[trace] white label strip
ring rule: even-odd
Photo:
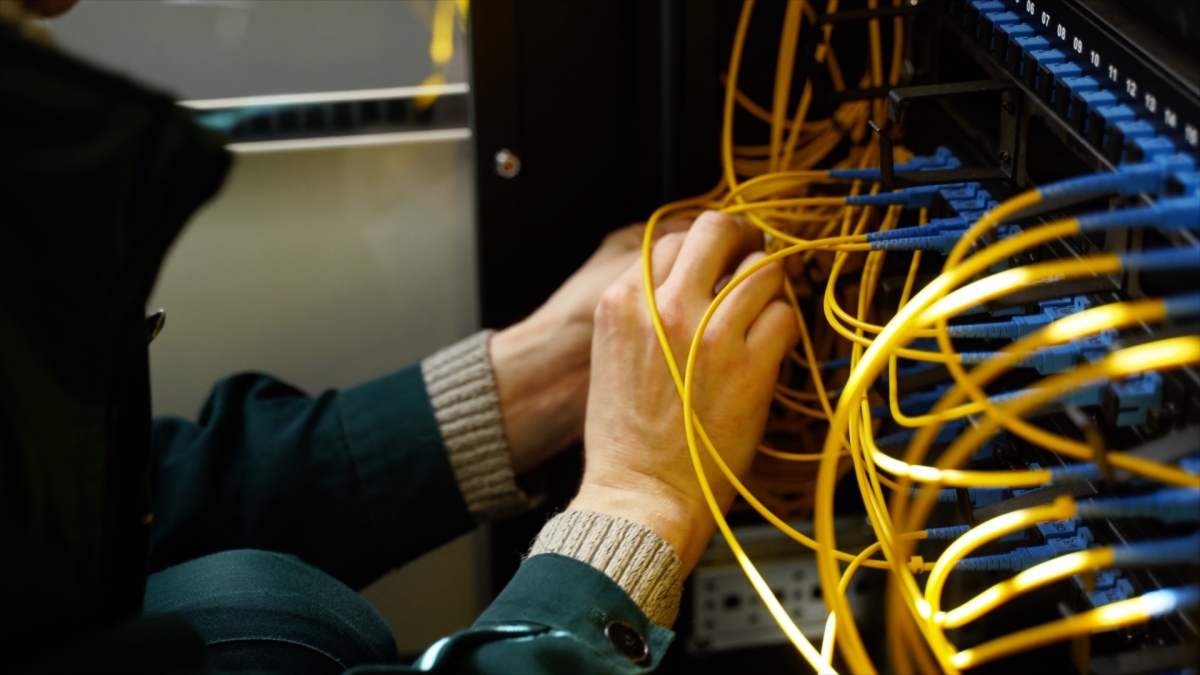
[[[425,85],[405,87],[325,92],[301,94],[284,94],[181,101],[177,104],[196,110],[204,110],[272,105],[290,105],[331,103],[353,101],[451,95],[469,93],[468,83],[453,83],[442,85]]]
[[[241,154],[297,151],[319,149],[332,149],[358,147],[469,140],[472,136],[471,129],[459,128],[424,130],[402,132],[275,140],[232,143],[225,146],[232,152]]]

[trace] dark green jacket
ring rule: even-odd
[[[0,474],[3,646],[7,664],[25,670],[81,658],[98,672],[133,655],[145,672],[205,672],[203,650],[194,631],[178,619],[139,616],[147,574],[216,551],[246,547],[289,552],[356,588],[475,527],[448,462],[419,369],[414,367],[345,391],[310,397],[265,375],[240,375],[219,383],[196,422],[168,418],[151,424],[145,304],[164,255],[195,209],[217,193],[231,160],[220,136],[203,129],[171,99],[27,41],[0,25],[0,372]],[[658,662],[673,634],[651,623],[615,582],[588,565],[555,554],[533,557],[472,628],[438,643],[414,668],[476,672],[643,672]],[[636,665],[612,650],[602,632],[611,619],[630,623],[649,639],[651,659]],[[364,668],[370,672],[409,672],[409,667]]]

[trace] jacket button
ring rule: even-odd
[[[632,626],[622,621],[611,621],[605,628],[604,634],[607,640],[618,653],[636,663],[641,663],[647,660],[649,656],[649,649],[644,637]]]

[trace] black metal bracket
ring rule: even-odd
[[[984,167],[895,173],[893,143],[890,137],[871,120],[869,124],[879,137],[881,154],[881,181],[885,191],[900,187],[975,181],[1006,180],[1012,177],[1016,154],[1018,117],[1017,110],[1019,87],[1011,79],[998,79],[894,88],[888,95],[887,115],[889,124],[898,124],[903,106],[910,101],[999,92],[1002,96],[1001,127],[997,157],[999,166],[995,168]]]
[[[816,101],[825,104],[838,104],[851,101],[883,98],[889,95],[893,88],[889,86],[876,87],[845,89],[841,91],[833,91],[815,97]]]

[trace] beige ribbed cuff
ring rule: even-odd
[[[674,622],[679,610],[683,583],[682,562],[674,549],[653,530],[627,520],[589,511],[567,511],[552,518],[543,528],[530,549],[529,556],[547,553],[557,553],[589,564],[603,572],[619,585],[654,623],[669,628]]]
[[[481,521],[493,520],[528,510],[534,504],[517,486],[508,447],[488,347],[492,331],[482,331],[421,361],[422,374],[450,463],[465,501],[472,514]]]

